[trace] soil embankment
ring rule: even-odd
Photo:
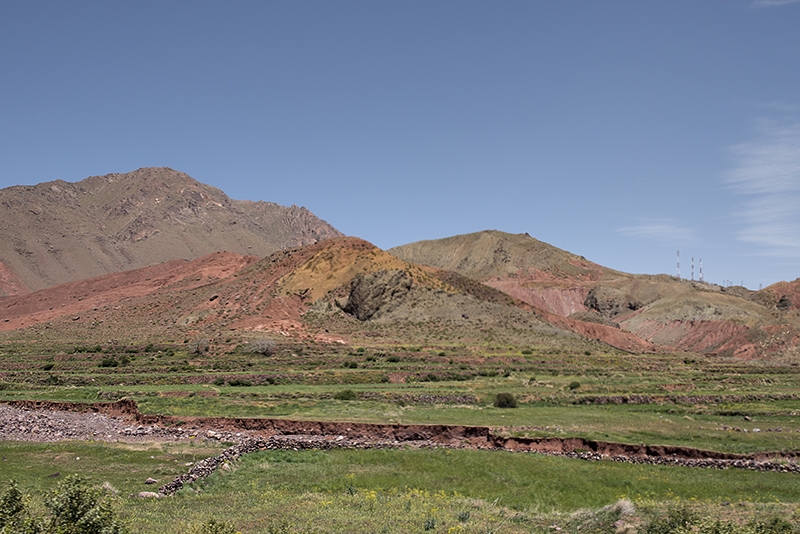
[[[141,414],[133,400],[124,399],[116,402],[89,404],[23,400],[3,402],[18,409],[98,413],[114,417],[123,417],[138,425],[162,429],[179,428],[188,434],[209,431],[228,434],[241,433],[252,437],[269,438],[280,436],[282,440],[290,440],[297,446],[303,439],[314,442],[317,448],[327,448],[324,443],[358,443],[360,447],[415,445],[423,447],[438,447],[504,450],[518,452],[538,452],[548,454],[576,454],[579,458],[584,455],[617,458],[623,457],[644,460],[668,459],[672,462],[683,460],[766,461],[781,458],[788,460],[796,459],[798,455],[793,453],[774,453],[768,452],[745,455],[675,446],[630,444],[590,440],[578,437],[564,438],[550,437],[536,438],[508,437],[498,436],[491,427],[452,425],[416,425],[318,421],[307,421],[261,418],[191,417]]]

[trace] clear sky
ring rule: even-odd
[[[361,237],[382,248],[488,229],[524,233],[612,268],[635,273],[676,273],[676,250],[681,252],[681,275],[689,278],[691,258],[702,259],[707,282],[743,284],[752,289],[800,277],[800,1],[786,0],[484,0],[108,1],[2,0],[0,10],[0,187],[61,179],[72,182],[91,176],[166,165],[223,190],[232,198],[302,205],[347,234]]]

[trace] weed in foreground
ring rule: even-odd
[[[0,499],[0,532],[12,534],[123,534],[128,531],[117,518],[102,489],[92,488],[85,479],[78,475],[70,475],[44,498],[44,505],[50,515],[39,517],[32,514],[29,507],[30,497],[23,495],[13,479],[8,488]]]

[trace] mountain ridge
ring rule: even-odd
[[[156,264],[178,258],[191,260],[216,251],[265,256],[279,249],[298,246],[341,235],[339,231],[303,207],[286,207],[270,202],[232,200],[217,188],[201,183],[185,174],[165,167],[89,177],[74,183],[57,180],[30,186],[14,186],[0,190],[0,208],[5,214],[0,220],[0,290],[6,295],[19,295],[58,284]]]

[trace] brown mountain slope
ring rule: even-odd
[[[653,343],[675,349],[749,358],[797,358],[800,339],[800,310],[770,308],[724,288],[663,277],[639,277],[596,282],[587,301],[592,313],[608,322],[563,317],[519,301],[489,286],[453,272],[406,262],[360,239],[340,237],[277,252],[263,259],[220,252],[189,262],[179,260],[147,268],[56,286],[30,295],[0,298],[0,330],[34,326],[41,335],[58,322],[77,338],[92,329],[108,338],[128,337],[133,330],[148,336],[218,335],[228,329],[278,333],[327,341],[342,341],[346,336],[324,326],[308,331],[307,313],[320,318],[316,325],[347,324],[350,331],[372,328],[366,323],[430,329],[441,334],[454,328],[480,335],[495,329],[593,339],[630,352],[646,352],[658,349]]]
[[[150,267],[110,274],[76,282],[65,283],[22,296],[0,297],[0,330],[10,330],[48,321],[64,316],[80,317],[88,312],[95,316],[100,308],[111,306],[140,297],[156,293],[167,295],[173,292],[194,289],[233,275],[261,259],[254,256],[245,256],[224,252],[217,252],[192,261],[184,260],[174,260]]]
[[[391,249],[391,253],[409,261],[454,270],[501,291],[542,311],[540,315],[551,324],[626,350],[645,351],[652,347],[651,343],[666,348],[745,357],[796,358],[800,341],[800,281],[776,284],[755,294],[743,288],[724,288],[710,284],[682,280],[666,275],[633,275],[611,270],[531,238],[526,234],[514,235],[493,231],[487,231],[439,240],[418,242]]]
[[[507,293],[514,298],[555,315],[566,316],[586,310],[584,302],[590,290],[597,282],[624,279],[630,279],[631,275],[609,269],[535,239],[526,234],[512,234],[496,231],[485,231],[437,240],[423,241],[393,248],[387,251],[410,262],[454,271]]]
[[[334,238],[298,248],[282,250],[260,260],[228,253],[217,253],[189,262],[178,260],[156,266],[64,284],[27,295],[0,299],[0,329],[30,328],[44,336],[56,331],[78,339],[88,333],[110,339],[165,335],[173,338],[188,335],[216,335],[227,329],[275,333],[330,342],[343,340],[342,336],[323,328],[309,332],[303,316],[312,311],[323,324],[345,322],[357,330],[366,323],[418,325],[422,328],[455,326],[473,332],[492,327],[521,329],[528,332],[575,337],[544,322],[539,315],[510,305],[508,297],[490,288],[478,289],[474,283],[456,274],[407,263],[357,238]]]
[[[411,262],[457,272],[474,279],[482,281],[508,276],[527,277],[544,281],[574,280],[597,281],[629,276],[593,263],[580,256],[567,252],[535,239],[527,234],[513,234],[492,230],[434,240],[422,241],[392,248],[386,251]]]
[[[697,291],[689,294],[678,294],[662,298],[645,307],[619,319],[624,328],[647,340],[680,349],[711,354],[749,358],[770,358],[798,360],[800,339],[800,313],[795,310],[779,311],[722,291]]]
[[[264,256],[283,248],[307,244],[342,234],[304,208],[281,206],[273,203],[232,200],[218,189],[200,183],[187,175],[168,168],[144,168],[130,173],[91,177],[76,183],[57,181],[30,186],[15,186],[0,191],[0,295],[17,295],[58,284],[155,264],[179,258],[192,259],[217,251]]]

